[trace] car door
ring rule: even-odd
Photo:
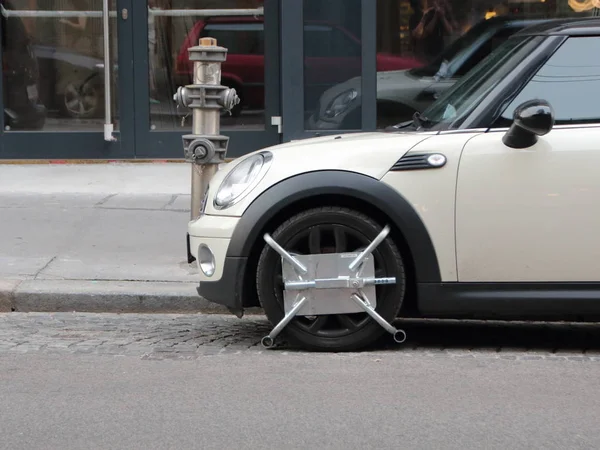
[[[600,227],[600,61],[595,55],[600,54],[600,37],[572,37],[564,42],[510,103],[492,129],[470,140],[463,149],[458,174],[456,197],[456,245],[458,280],[463,282],[600,282],[600,241],[598,234]],[[534,99],[543,99],[549,102],[555,113],[555,126],[549,133],[538,138],[536,144],[520,149],[507,147],[502,139],[511,123],[514,110],[522,103]]]

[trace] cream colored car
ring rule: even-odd
[[[190,247],[200,266],[198,294],[241,315],[246,307],[262,306],[270,321],[291,341],[309,349],[343,351],[367,346],[382,336],[396,316],[529,319],[585,319],[600,316],[600,85],[600,63],[589,55],[600,55],[600,18],[561,21],[529,28],[514,35],[415,120],[392,132],[337,135],[293,142],[255,152],[226,165],[212,179],[200,219],[189,223]],[[377,236],[383,236],[365,267],[370,274],[345,278],[346,262],[361,254]],[[309,271],[290,276],[293,264],[269,243],[274,241],[291,257],[314,265]],[[370,311],[341,304],[353,289],[377,312],[378,321]],[[315,281],[315,273],[327,258],[337,264],[337,273]],[[291,294],[312,300],[301,307],[289,299]],[[291,315],[294,304],[303,311]]]

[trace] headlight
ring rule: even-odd
[[[352,102],[352,101],[356,99],[359,93],[354,89],[350,89],[340,94],[333,99],[328,106],[325,111],[324,115],[328,118],[332,118],[337,116],[341,114],[347,110]]]
[[[262,152],[246,158],[233,169],[225,178],[219,187],[215,195],[213,203],[216,209],[225,209],[231,206],[240,200],[257,185],[266,173],[272,159],[272,154],[269,152]]]

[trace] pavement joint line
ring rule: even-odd
[[[55,255],[37,272],[33,278],[33,280],[37,280],[39,275],[47,268],[48,268],[50,264],[56,260],[58,256],[56,255]]]
[[[179,195],[176,194],[172,195],[170,200],[169,201],[162,209],[165,209],[172,205],[176,200],[178,196]]]
[[[118,195],[117,193],[113,193],[108,195],[95,204],[94,207],[97,207],[102,205],[112,198]]]
[[[166,206],[161,208],[154,208],[132,207],[121,207],[101,206],[97,206],[96,209],[111,210],[117,210],[124,211],[122,210],[131,211],[148,211],[167,212],[171,213],[176,212],[189,212],[189,209],[166,209]]]
[[[83,278],[68,278],[57,276],[50,278],[33,278],[29,280],[21,280],[24,281],[44,281],[87,282],[91,283],[102,282],[114,282],[133,283],[164,284],[170,284],[177,285],[184,284],[195,285],[199,283],[194,280],[147,280],[115,278],[97,278],[93,279]]]
[[[188,213],[191,209],[171,209],[147,208],[125,207],[116,207],[104,206],[95,204],[90,206],[69,206],[70,209],[86,210],[93,209],[111,210],[126,211],[149,211],[177,213]],[[6,206],[0,205],[0,209],[30,209],[34,207],[26,205],[22,205]],[[188,194],[176,194],[179,196]]]

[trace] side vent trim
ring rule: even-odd
[[[438,169],[444,167],[447,161],[445,155],[438,153],[420,153],[418,154],[409,154],[405,155],[394,164],[390,170],[391,171],[425,170],[426,169]]]

